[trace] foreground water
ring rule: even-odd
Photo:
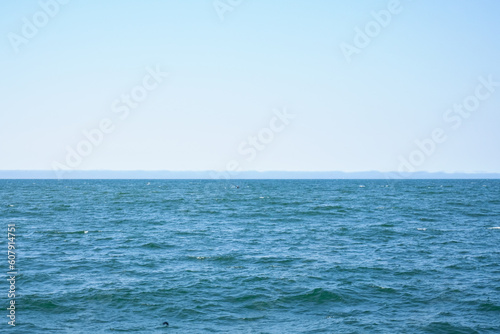
[[[111,180],[84,181],[0,180],[0,220],[5,233],[0,239],[3,276],[7,271],[7,224],[16,224],[18,274],[16,285],[17,325],[13,331],[21,333],[84,333],[97,332],[180,333],[500,333],[500,180],[425,180],[403,181],[369,180],[267,181]],[[2,305],[0,331],[7,330],[7,292],[1,294]],[[9,289],[4,279],[3,290]]]

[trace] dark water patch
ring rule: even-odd
[[[292,304],[321,304],[344,301],[346,297],[344,297],[340,294],[321,288],[316,288],[302,293],[294,294],[290,293],[284,296],[280,297],[273,301],[282,305]]]
[[[163,244],[151,242],[141,245],[142,248],[149,249],[153,249],[151,250],[158,249],[162,249],[173,248],[177,247],[175,245],[167,244]]]
[[[82,311],[82,309],[75,304],[68,300],[68,303],[64,304],[53,300],[55,298],[44,297],[46,298],[28,295],[24,295],[22,301],[22,307],[26,312],[33,311],[50,314],[71,313]]]
[[[61,204],[53,206],[52,206],[48,209],[55,211],[69,211],[72,207],[71,205],[65,204]]]
[[[419,218],[419,221],[424,222],[437,222],[438,220],[434,218],[428,217],[423,217]]]
[[[346,210],[347,208],[341,205],[333,205],[323,204],[325,205],[314,206],[310,209],[315,210],[334,211],[340,211],[344,212],[348,211]]]
[[[463,326],[457,324],[453,324],[446,322],[433,322],[428,325],[422,328],[423,331],[427,333],[445,333],[468,334],[479,334],[479,332],[469,327]]]
[[[500,304],[496,304],[489,302],[485,303],[481,303],[478,307],[478,308],[480,311],[493,312],[497,314],[497,315],[500,314]]]

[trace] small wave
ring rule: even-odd
[[[81,311],[77,305],[67,306],[69,305],[64,305],[60,301],[56,301],[50,300],[44,297],[40,297],[32,295],[24,296],[23,303],[23,309],[25,310],[43,312],[49,312],[52,314],[75,313]]]
[[[216,262],[222,262],[222,263],[235,261],[237,259],[235,256],[229,255],[221,255],[217,256],[187,256],[186,259],[191,260],[200,261],[204,261],[206,260]]]
[[[143,248],[153,249],[157,249],[170,248],[175,246],[169,245],[165,245],[154,242],[149,242],[140,246]]]
[[[389,293],[396,293],[397,291],[393,288],[380,286],[376,285],[372,285],[372,287],[377,288],[375,289],[382,291],[380,292]]]
[[[271,256],[264,256],[257,259],[256,263],[273,264],[282,264],[291,263],[299,259],[289,258],[287,258]]]
[[[317,288],[301,294],[290,296],[285,297],[280,299],[279,301],[284,302],[288,304],[293,303],[314,303],[321,304],[334,301],[342,301],[343,299],[341,295],[325,289],[321,288]]]
[[[240,318],[241,320],[246,321],[254,321],[264,319],[267,317],[263,316],[257,316],[255,317],[248,317]]]
[[[235,296],[230,296],[226,297],[226,301],[232,303],[242,303],[246,304],[247,303],[251,303],[255,301],[260,301],[269,299],[268,295],[260,293],[242,293]]]
[[[64,205],[60,205],[52,207],[52,210],[57,211],[70,211],[68,210],[72,207],[70,205],[62,204]]]
[[[63,236],[75,234],[86,234],[90,232],[87,230],[69,231],[50,230],[48,231],[34,231],[33,233],[39,234],[54,235],[59,235]],[[102,232],[100,231],[91,231],[94,232]]]
[[[464,215],[471,217],[488,217],[489,215],[485,213],[475,212],[464,212]]]
[[[341,205],[334,205],[324,204],[326,205],[321,205],[313,207],[313,209],[317,209],[334,210],[341,210],[345,209],[345,207]]]

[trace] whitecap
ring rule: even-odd
[[[496,229],[500,230],[500,227],[491,227],[487,229],[498,230]]]
[[[84,234],[87,234],[88,232],[89,231],[84,231]]]
[[[428,229],[424,228],[417,228],[417,230],[421,231],[425,231]]]

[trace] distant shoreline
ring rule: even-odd
[[[474,173],[416,172],[412,173],[380,172],[375,171],[363,172],[295,172],[273,171],[260,172],[254,171],[247,171],[230,174],[226,172],[204,171],[99,171],[69,171],[59,176],[55,171],[23,171],[5,170],[0,172],[0,179],[153,179],[218,180],[240,180],[273,179],[320,180],[324,179],[328,180],[341,179],[375,179],[385,180],[392,179],[396,180],[401,179],[500,179],[500,173]]]

